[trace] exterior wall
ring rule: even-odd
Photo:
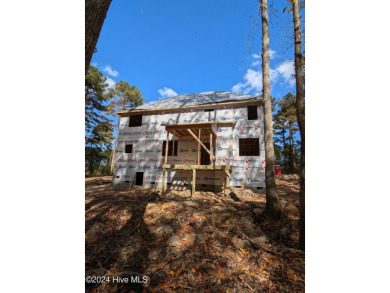
[[[162,166],[164,162],[164,155],[161,150],[167,135],[165,129],[161,124],[171,124],[219,121],[224,122],[235,122],[234,127],[221,127],[215,130],[217,137],[213,143],[215,156],[222,164],[233,166],[231,173],[230,186],[241,186],[241,179],[245,180],[245,188],[249,188],[256,192],[265,192],[265,159],[264,136],[264,113],[262,105],[258,105],[258,120],[247,120],[247,105],[240,106],[191,108],[160,113],[145,114],[142,118],[142,126],[136,127],[128,127],[130,117],[121,117],[120,122],[118,142],[115,157],[113,183],[133,184],[136,172],[143,172],[143,187],[150,188],[161,188],[162,180]],[[174,164],[197,164],[198,152],[198,142],[191,137],[185,137],[178,141],[177,157],[168,157],[168,162]],[[197,190],[208,190],[214,188],[219,192],[226,174],[222,171],[197,171]],[[167,183],[178,189],[186,189],[191,187],[192,171],[174,170],[167,170]],[[239,138],[259,138],[260,156],[239,156]],[[133,151],[129,154],[125,152],[125,144],[133,144]],[[202,137],[202,142],[209,142],[209,137]],[[204,109],[216,109],[211,112],[205,112]]]

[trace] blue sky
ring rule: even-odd
[[[113,0],[104,23],[97,46],[97,51],[93,56],[91,63],[96,66],[106,75],[111,86],[116,82],[123,80],[135,85],[142,91],[145,98],[149,102],[173,95],[217,90],[238,92],[253,95],[261,93],[261,27],[256,27],[258,4],[257,0],[234,0],[226,1],[214,0],[193,2],[187,1],[127,0]],[[278,99],[289,92],[295,92],[295,81],[293,77],[293,51],[287,46],[291,41],[283,36],[288,33],[292,34],[292,16],[286,13],[282,14],[283,8],[288,5],[286,1],[269,1],[272,6],[270,10],[271,94]]]

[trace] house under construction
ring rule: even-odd
[[[192,194],[197,190],[221,192],[229,188],[248,188],[256,192],[265,192],[265,158],[264,135],[264,110],[262,100],[256,97],[227,92],[216,91],[181,95],[157,101],[130,109],[117,112],[120,117],[118,139],[115,151],[115,159],[113,183],[150,188],[164,189],[192,189]]]

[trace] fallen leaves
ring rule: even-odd
[[[277,232],[283,222],[275,224],[264,219],[255,225],[252,215],[252,208],[264,208],[264,195],[251,194],[250,198],[235,202],[223,198],[213,193],[204,192],[197,194],[194,200],[188,202],[188,194],[176,191],[168,194],[157,201],[148,197],[148,190],[115,190],[109,185],[100,186],[92,185],[86,187],[86,271],[99,268],[107,275],[119,275],[126,270],[142,273],[150,277],[150,283],[144,285],[148,292],[173,292],[179,290],[197,292],[213,292],[212,288],[219,292],[245,292],[252,289],[257,292],[304,292],[304,255],[292,251],[279,255],[274,255],[261,250],[254,250],[252,246],[235,247],[236,242],[244,240],[241,231],[252,238]],[[282,243],[278,240],[271,243],[272,250],[280,252],[288,245],[293,248],[297,240],[296,229],[289,239],[284,238]],[[99,287],[98,292],[115,292],[120,291],[119,287]]]

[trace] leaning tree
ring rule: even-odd
[[[102,27],[108,10],[112,0],[86,0],[85,3],[85,75],[87,74],[90,62],[96,46],[100,33]]]

